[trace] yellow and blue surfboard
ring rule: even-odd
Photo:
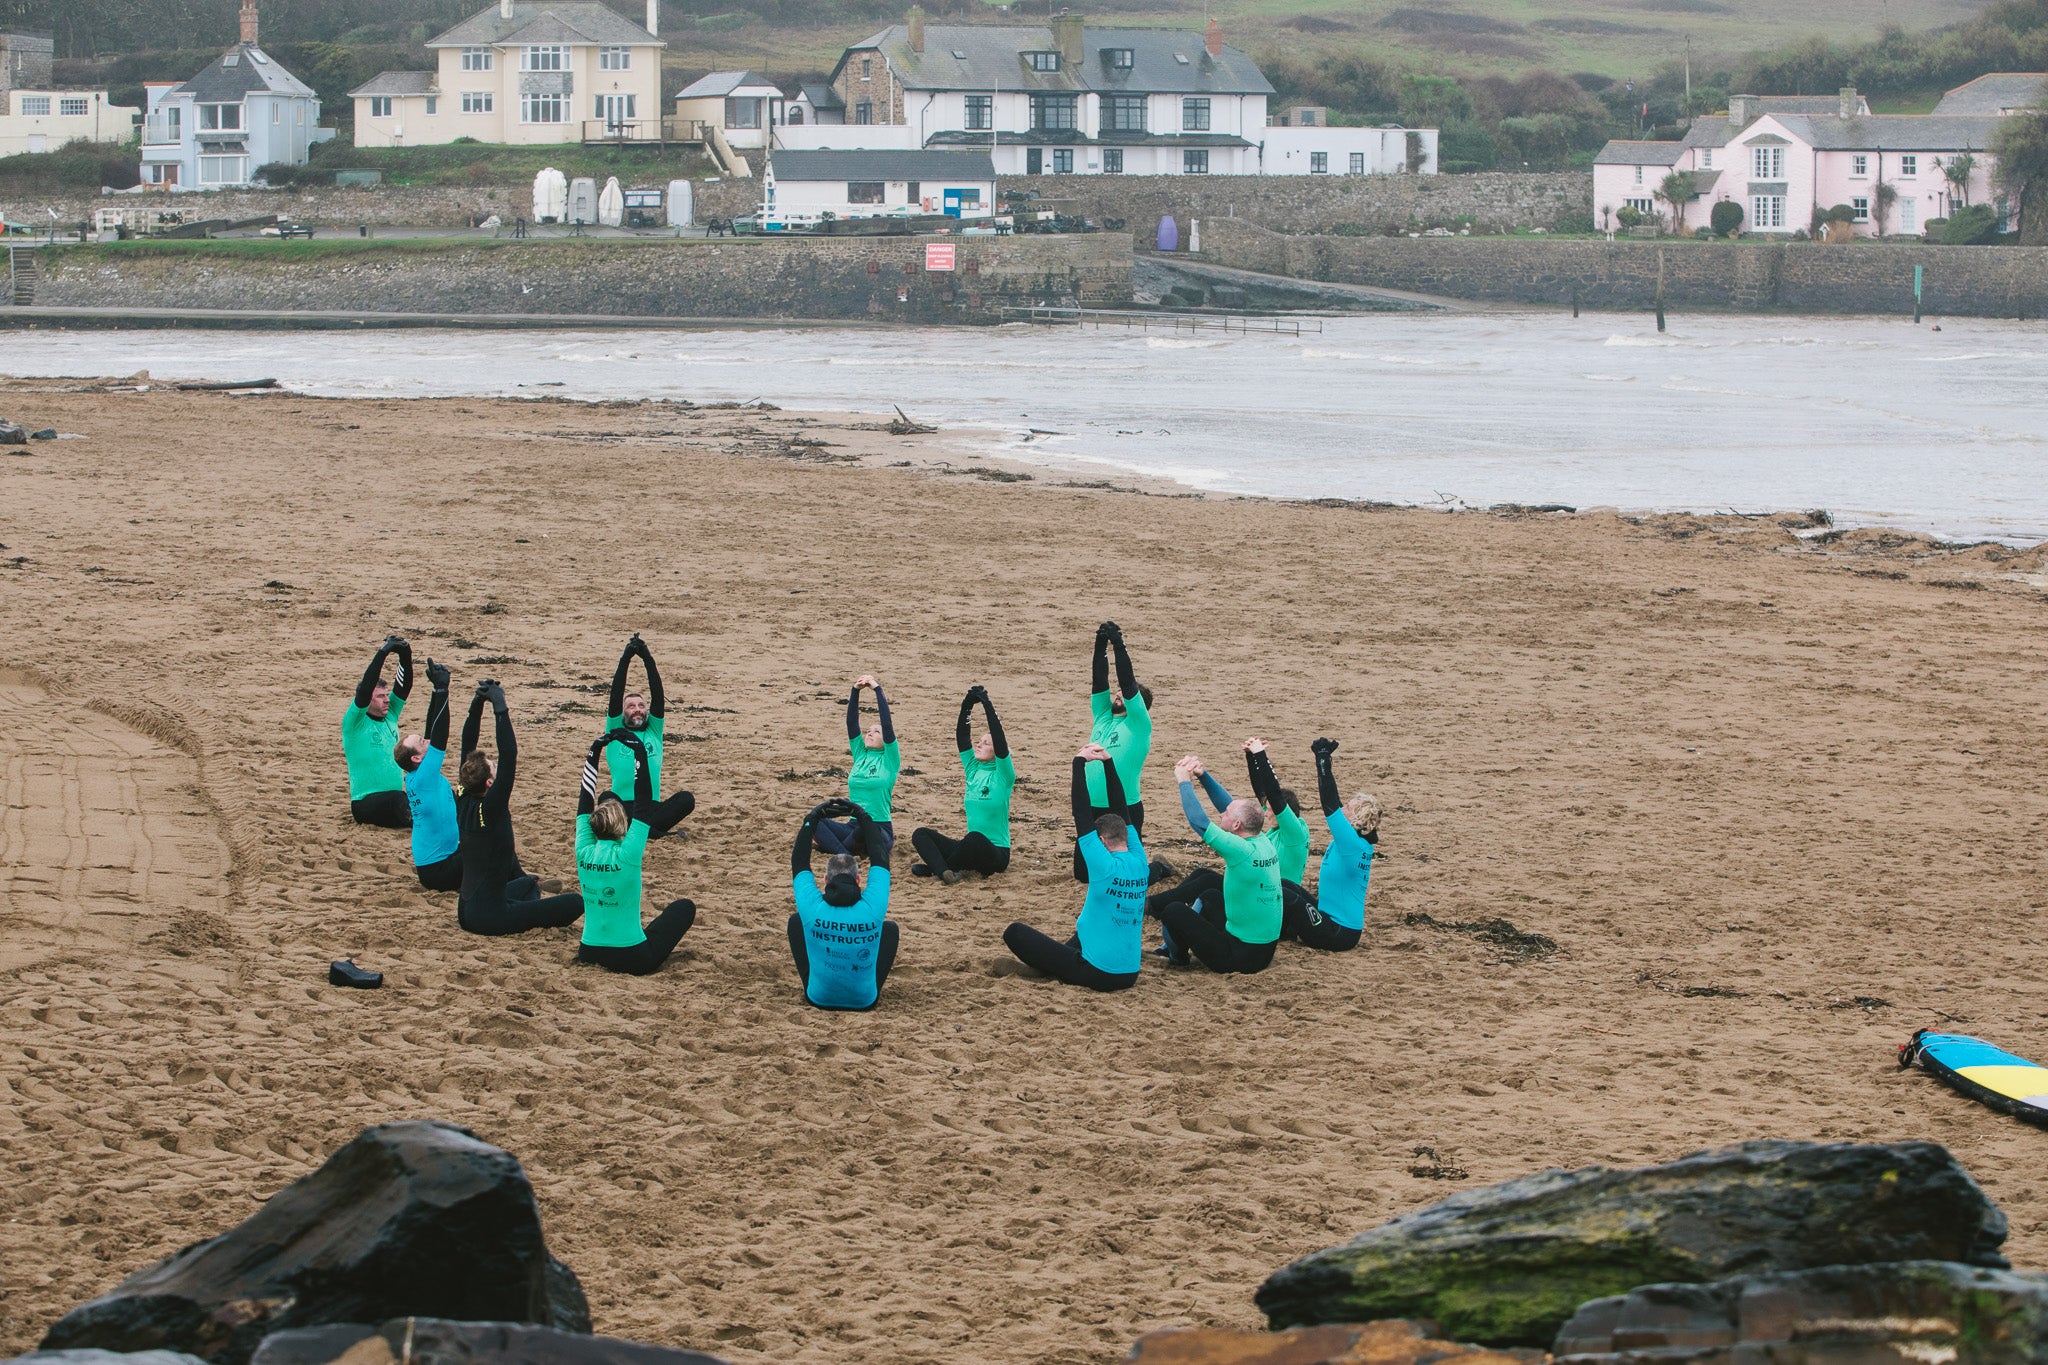
[[[1973,1037],[1920,1030],[1900,1049],[1900,1067],[1916,1064],[1968,1097],[2000,1112],[2048,1127],[2048,1070]]]

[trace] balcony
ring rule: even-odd
[[[704,141],[703,123],[699,120],[671,117],[614,120],[610,119],[582,120],[581,140],[584,144],[649,145],[676,143],[700,143]]]
[[[144,146],[171,146],[180,144],[182,140],[181,133],[182,121],[167,119],[160,115],[146,118],[143,123],[142,142]]]

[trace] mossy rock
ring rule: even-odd
[[[1401,1317],[1435,1319],[1450,1338],[1496,1346],[1547,1347],[1581,1303],[1658,1282],[1706,1282],[1736,1275],[1840,1264],[1933,1260],[2004,1269],[2005,1218],[1945,1148],[1929,1143],[1866,1145],[1762,1141],[1692,1155],[1662,1167],[1552,1170],[1453,1196],[1281,1268],[1260,1287],[1255,1298],[1274,1328]]]

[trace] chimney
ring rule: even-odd
[[[513,17],[513,0],[500,0],[499,10],[501,18],[509,20]]]
[[[250,45],[258,44],[259,20],[256,0],[242,0],[239,17],[240,29],[240,43]]]
[[[1728,115],[1732,130],[1739,131],[1747,126],[1751,120],[1750,110],[1754,97],[1746,95],[1732,95],[1729,100]]]
[[[1221,58],[1224,48],[1223,32],[1218,22],[1211,17],[1204,35],[1204,46],[1210,58]]]
[[[1858,117],[1859,109],[1859,97],[1856,88],[1852,85],[1841,87],[1839,93],[1838,114],[1839,118],[1848,119]]]
[[[913,52],[922,55],[926,48],[926,12],[922,5],[913,5],[908,11],[906,17],[909,44]]]
[[[652,35],[659,36],[659,14],[660,0],[647,0],[646,9],[646,30]]]
[[[1085,28],[1082,16],[1062,10],[1054,17],[1052,25],[1055,46],[1060,54],[1062,65],[1070,69],[1079,69],[1085,61]]]

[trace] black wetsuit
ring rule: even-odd
[[[975,872],[987,877],[1007,871],[1012,855],[1007,840],[1009,788],[1004,786],[1000,805],[1003,845],[996,844],[987,834],[970,829],[957,841],[927,826],[915,829],[910,839],[922,862],[913,873],[942,877],[948,872],[958,873]],[[978,688],[969,692],[962,702],[956,726],[956,746],[967,774],[971,826],[977,772],[987,767],[974,758],[970,714],[978,702],[983,708],[996,762],[1007,775],[1002,781],[1014,784],[1014,774],[1004,731],[994,708],[985,691]]]
[[[396,740],[396,718],[388,716],[390,733],[370,742],[378,752],[369,756],[370,761],[398,777],[393,788],[351,796],[351,815],[357,824],[408,830],[411,826],[410,804],[403,789],[402,773],[389,753]],[[368,721],[366,713],[386,660],[395,650],[400,662],[389,694],[401,711],[414,681],[410,642],[401,640],[381,646],[363,675],[354,694],[350,719],[363,712],[363,720],[354,723],[379,728],[384,723]],[[345,748],[352,762],[361,761],[350,746],[350,722],[344,722]]]
[[[651,651],[637,633],[626,647],[616,669],[609,700],[608,724],[633,731],[648,749],[652,788],[656,799],[647,807],[646,818],[652,837],[662,837],[694,811],[694,796],[689,790],[677,790],[665,799],[659,796],[665,757],[665,688]],[[647,677],[649,706],[647,719],[637,727],[624,719],[623,709],[631,660],[637,655],[642,660]],[[629,800],[629,778],[615,777],[612,790],[624,800]]]
[[[1316,899],[1304,897],[1298,902],[1290,897],[1283,900],[1283,916],[1282,939],[1297,941],[1308,947],[1329,951],[1348,951],[1355,948],[1361,940],[1362,930],[1341,925],[1320,910]],[[1325,818],[1335,814],[1342,808],[1330,750],[1318,748],[1315,752],[1317,767],[1320,803]]]
[[[496,777],[480,794],[464,789],[456,798],[463,876],[458,902],[458,923],[467,932],[491,936],[507,935],[541,927],[561,927],[575,922],[584,913],[580,893],[540,897],[537,883],[520,869],[508,805],[517,774],[517,744],[501,690],[492,693],[498,754]]]

